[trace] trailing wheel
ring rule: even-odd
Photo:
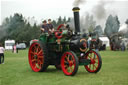
[[[46,45],[40,42],[35,42],[30,46],[29,51],[28,57],[30,66],[33,71],[38,72],[45,71],[48,66],[47,52]]]
[[[91,61],[90,62],[88,65],[85,65],[86,70],[91,73],[96,73],[101,69],[102,63],[101,57],[96,51],[92,50],[90,50],[87,54],[85,58]]]
[[[78,59],[75,53],[71,51],[66,51],[68,52],[65,52],[61,58],[61,67],[65,75],[71,76],[75,75],[78,69],[78,63],[79,65]]]

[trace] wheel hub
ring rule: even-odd
[[[74,65],[73,64],[70,60],[69,65],[70,66]]]
[[[36,55],[34,55],[34,59],[36,60],[36,64],[37,62],[38,56]]]
[[[38,58],[37,55],[34,55],[34,59],[37,59]]]
[[[95,60],[93,59],[91,59],[91,64],[95,64]]]

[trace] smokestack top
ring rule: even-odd
[[[74,21],[75,27],[75,31],[76,35],[78,33],[80,33],[80,25],[79,16],[79,12],[80,8],[79,7],[75,7],[72,9],[74,13]]]
[[[78,7],[74,7],[72,10],[72,11],[77,12],[79,12],[80,8]]]

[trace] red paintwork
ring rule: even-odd
[[[64,24],[60,24],[62,25],[59,25],[56,32],[55,31],[55,35],[58,39],[62,38],[62,30],[61,32],[59,31],[62,26],[63,28]],[[61,35],[58,35],[59,34]]]
[[[62,26],[63,28],[64,24],[62,24],[58,26],[57,30],[59,31]]]
[[[87,47],[87,45],[85,41],[83,44],[83,47]]]
[[[38,72],[40,71],[44,60],[43,61],[44,57],[43,54],[43,50],[41,49],[40,44],[35,42],[36,43],[34,43],[30,46],[29,51],[28,57],[30,66],[33,71]]]
[[[96,39],[92,39],[91,41],[96,41]]]
[[[61,59],[61,67],[64,73],[64,74],[68,75],[72,75],[72,72],[74,72],[76,66],[76,62],[74,57],[72,53],[71,52],[67,52],[65,53],[64,53]],[[68,63],[68,65],[65,64]]]
[[[85,66],[86,69],[90,72],[94,72],[98,69],[99,65],[99,58],[97,54],[93,51],[91,51],[91,53],[90,51],[86,57],[86,59],[90,59],[91,61],[91,63],[90,64]],[[90,57],[90,55],[91,55],[91,56]]]

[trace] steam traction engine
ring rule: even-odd
[[[88,49],[87,46],[87,37],[86,37],[81,34],[80,33],[79,13],[79,11],[80,9],[78,7],[74,7],[73,9],[74,13],[75,31],[74,33],[67,29],[62,29],[64,25],[63,24],[59,26],[55,32],[49,35],[48,33],[42,33],[40,37],[38,42],[36,42],[32,43],[29,49],[29,55],[28,53],[29,62],[31,69],[36,72],[41,72],[46,70],[49,65],[56,65],[54,66],[58,69],[62,69],[65,75],[71,76],[75,75],[77,71],[79,66],[82,65],[83,65],[88,72],[92,73],[96,73],[100,70],[102,63],[101,56],[93,49]]]

